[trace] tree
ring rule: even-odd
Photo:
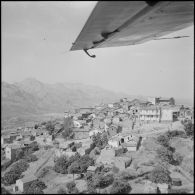
[[[71,148],[72,150],[72,152],[76,152],[77,150],[76,146],[75,145]]]
[[[131,190],[132,189],[129,183],[124,181],[116,180],[115,180],[111,188],[110,193],[113,194],[128,194]]]
[[[15,159],[18,160],[22,159],[24,156],[24,151],[22,149],[18,149],[17,151],[16,149],[15,155]]]
[[[176,151],[173,155],[174,163],[173,164],[178,166],[179,165],[181,164],[183,160],[183,156],[182,156],[177,152]]]
[[[29,185],[29,186],[24,192],[24,194],[44,194],[43,191],[47,186],[46,186],[44,182],[37,180],[33,182]]]
[[[112,172],[116,174],[117,173],[119,172],[119,168],[115,166],[112,167]]]
[[[90,166],[94,165],[94,160],[93,159],[88,156],[90,155],[84,155],[80,157],[79,162],[80,168],[80,172],[83,172],[81,173],[86,172],[87,168]]]
[[[194,136],[194,124],[192,124],[192,121],[188,121],[184,123],[184,129],[186,133],[187,136]]]
[[[165,147],[168,147],[169,145],[169,137],[165,135],[161,135],[157,137],[157,141],[160,142],[158,143]]]
[[[27,156],[26,155],[25,160],[28,162],[33,162],[38,160],[37,156],[35,155],[31,154]]]
[[[66,190],[62,188],[60,188],[57,192],[57,194],[67,194]]]
[[[68,173],[69,173],[73,174],[73,181],[74,179],[74,174],[78,174],[80,173],[80,167],[78,162],[76,161],[72,163],[68,168]]]
[[[172,138],[175,137],[181,137],[185,138],[186,136],[184,131],[172,130],[174,131],[170,131],[166,132],[165,136],[166,134],[167,138],[168,136],[170,140]]]
[[[10,160],[1,165],[1,171],[3,171],[7,169],[13,162],[14,161]]]
[[[108,186],[113,183],[114,179],[113,175],[111,174],[104,175],[103,173],[99,173],[101,174],[97,174],[94,179],[93,182],[94,182],[94,186],[100,188],[104,188]]]
[[[66,184],[67,190],[67,192],[70,194],[77,194],[78,192],[78,188],[77,190],[75,182],[71,181],[73,182],[69,182]]]
[[[38,127],[38,124],[35,124],[34,129],[38,129],[39,125]]]
[[[107,134],[105,133],[102,134],[98,133],[97,134],[92,136],[92,140],[95,146],[99,148],[100,149],[102,149],[107,145],[108,141]]]
[[[62,134],[62,136],[65,138],[63,139],[67,139],[74,136],[73,133],[73,122],[72,118],[68,117],[69,118],[65,118],[64,121],[64,130]]]
[[[68,157],[64,155],[64,156],[59,157],[56,161],[54,166],[54,170],[59,173],[63,174],[67,174],[67,170],[69,165]]]
[[[10,170],[11,171],[15,172],[21,175],[22,172],[26,171],[29,166],[29,164],[23,159],[20,160],[14,164],[12,166]]]
[[[173,161],[173,152],[164,147],[160,147],[162,148],[158,148],[157,151],[157,157],[163,161],[165,161],[171,164]]]
[[[20,177],[20,173],[14,171],[11,171],[7,172],[4,174],[3,181],[5,185],[10,185],[15,183],[17,179],[21,178]]]
[[[12,194],[10,192],[3,187],[1,187],[1,194]]]
[[[74,162],[79,160],[81,157],[81,155],[77,152],[76,151],[75,155],[74,155],[70,157],[68,163],[69,161],[69,165],[70,165]]]
[[[137,175],[136,172],[129,172],[123,171],[119,174],[119,178],[126,181],[132,179],[136,178]]]
[[[46,129],[49,133],[50,135],[54,132],[55,126],[54,122],[50,121],[49,120],[46,124]]]
[[[169,184],[171,180],[170,175],[170,173],[166,167],[159,165],[157,166],[156,166],[148,176],[149,180],[155,183],[165,183]]]

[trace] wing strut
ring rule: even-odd
[[[95,58],[97,56],[95,55],[90,55],[87,50],[89,49],[83,49],[86,54],[90,57]]]

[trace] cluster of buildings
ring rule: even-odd
[[[75,139],[81,139],[89,137],[92,137],[93,134],[100,133],[106,131],[110,137],[111,137],[125,130],[130,131],[134,129],[135,127],[139,127],[143,124],[148,123],[171,123],[178,120],[190,119],[191,121],[193,118],[193,111],[191,108],[178,105],[175,105],[175,101],[174,98],[155,98],[149,97],[147,101],[143,101],[136,99],[130,101],[126,98],[121,99],[119,102],[111,103],[97,106],[93,108],[84,108],[76,109],[74,113],[65,112],[65,118],[71,117],[73,121]]]

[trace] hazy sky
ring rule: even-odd
[[[2,80],[11,83],[22,80],[29,77],[32,77],[47,83],[64,82],[78,82],[86,84],[96,85],[111,90],[125,92],[129,94],[159,96],[171,96],[179,98],[193,98],[194,56],[194,37],[193,26],[166,36],[167,37],[182,35],[189,35],[189,38],[153,41],[141,45],[89,50],[91,54],[95,54],[96,58],[90,58],[82,51],[75,51],[69,52],[70,47],[77,37],[91,12],[96,2],[2,2],[1,8],[2,16]]]

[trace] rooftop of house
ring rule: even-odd
[[[22,148],[22,146],[18,144],[19,145],[13,144],[12,145],[8,145],[7,148],[13,149],[17,149]]]
[[[95,166],[89,166],[87,170],[88,171],[94,171],[98,168]]]
[[[10,135],[4,135],[0,137],[3,139],[9,139],[10,137]]]
[[[37,177],[33,176],[35,175],[31,175],[20,179],[23,183],[26,183],[37,180]]]
[[[170,177],[173,178],[181,178],[181,174],[177,172],[171,172]]]
[[[133,141],[129,141],[131,142],[126,142],[122,144],[124,148],[125,147],[136,147],[137,146],[137,142]]]

